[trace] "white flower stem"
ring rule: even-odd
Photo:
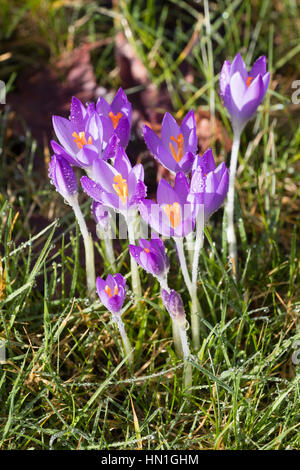
[[[136,296],[136,297],[141,298],[142,295],[140,279],[138,270],[138,266],[135,260],[132,256],[130,256],[131,262],[131,268],[132,286],[132,290]],[[135,217],[130,217],[130,216],[126,218],[126,220],[128,229],[128,233],[129,243],[135,245]]]
[[[72,207],[80,229],[83,238],[85,250],[86,275],[87,277],[87,294],[90,296],[94,296],[96,291],[95,272],[94,251],[94,247],[92,238],[88,230],[81,210],[77,198],[72,201]]]
[[[125,353],[128,359],[128,363],[131,368],[133,365],[133,354],[132,347],[130,343],[129,339],[126,333],[124,324],[120,315],[116,315],[113,319],[117,324],[120,334],[121,335],[125,351]]]
[[[189,275],[185,256],[184,251],[183,242],[183,238],[174,238],[177,248],[177,250],[184,280],[190,295],[191,299],[191,324],[193,341],[193,345],[196,350],[198,350],[200,346],[200,333],[199,316],[201,312],[201,308],[197,296],[197,289],[195,289],[193,285]],[[193,261],[195,261],[195,252]]]
[[[188,361],[188,357],[190,356],[190,351],[185,327],[180,325],[179,330],[179,331],[181,342],[185,364],[184,371],[184,381],[185,389],[188,389],[187,390],[191,387],[192,383],[192,369],[191,365]]]
[[[238,159],[238,155],[240,144],[241,130],[234,130],[233,139],[233,143],[232,147],[230,163],[229,184],[228,194],[226,206],[227,224],[227,238],[229,250],[229,259],[232,265],[233,273],[236,278],[237,276],[237,248],[235,232],[234,227],[234,207],[235,185],[235,179]]]
[[[113,246],[112,238],[110,237],[105,237],[104,240],[105,248],[107,259],[113,272],[116,272],[115,257]]]
[[[172,319],[172,332],[175,350],[176,353],[178,357],[182,357],[183,353],[181,341],[179,329],[177,322]],[[161,288],[165,290],[169,293],[170,291],[166,278],[157,278],[160,284]]]

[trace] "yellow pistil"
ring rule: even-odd
[[[111,289],[108,285],[106,285],[104,290],[110,299],[112,296]],[[116,296],[114,295],[118,295],[118,287],[116,286],[115,285],[113,295]]]
[[[117,184],[113,184],[113,187],[117,194],[121,200],[123,204],[125,204],[127,200],[128,195],[128,191],[127,180],[123,178],[121,174],[115,175],[114,182]]]
[[[113,112],[111,112],[110,111],[109,116],[111,119],[113,124],[113,128],[116,129],[117,125],[118,125],[119,121],[123,115],[121,112],[118,112],[115,116]]]
[[[253,77],[249,76],[248,77],[246,83],[247,87],[249,87],[253,79]]]
[[[171,140],[173,140],[177,145],[177,153],[172,143],[169,144],[171,152],[173,157],[177,163],[182,159],[183,155],[183,135],[181,132],[176,138],[172,136],[171,135]]]
[[[84,145],[88,145],[87,144],[91,145],[92,143],[92,139],[91,135],[88,139],[88,141],[86,141],[85,132],[79,132],[79,136],[77,133],[78,132],[73,132],[72,135],[74,139],[74,141],[77,145],[79,149],[82,149]]]
[[[163,207],[164,210],[170,221],[173,228],[176,229],[179,224],[181,220],[180,210],[180,206],[179,203],[175,202],[172,204],[168,204]]]

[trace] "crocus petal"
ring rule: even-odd
[[[148,126],[146,125],[144,125],[143,130],[144,137],[146,144],[151,152],[155,155],[158,153],[158,149],[160,142],[160,140],[156,133]]]
[[[204,174],[206,174],[210,172],[211,171],[215,170],[216,167],[212,150],[211,148],[207,149],[202,156],[198,155],[195,160],[193,166],[193,170],[195,170],[198,166],[202,169]]]
[[[58,192],[64,197],[66,201],[70,203],[70,201],[77,193],[78,188],[76,176],[69,162],[62,157],[54,155],[51,159],[49,166],[49,175],[51,183],[55,186]]]
[[[230,72],[231,78],[238,71],[241,76],[242,80],[245,82],[247,81],[248,75],[247,69],[243,59],[240,53],[238,53],[233,60],[231,65]]]
[[[230,86],[231,96],[234,104],[238,111],[242,108],[244,100],[244,96],[247,90],[247,86],[240,73],[236,72],[231,78],[230,82]]]
[[[98,202],[102,203],[102,200],[103,190],[101,186],[87,176],[83,176],[80,180],[83,189],[85,193],[89,195],[92,199]]]
[[[266,56],[260,56],[253,65],[249,73],[249,77],[251,77],[254,79],[258,74],[262,75],[262,76],[266,74],[266,65],[267,63]]]
[[[53,150],[56,155],[60,155],[67,160],[70,164],[74,165],[78,165],[77,164],[76,158],[68,154],[63,147],[61,147],[58,143],[53,140],[52,139],[50,143]]]
[[[185,117],[180,127],[180,132],[182,133],[184,141],[184,147],[183,149],[184,153],[189,152],[196,153],[197,149],[197,143],[196,126],[195,115],[193,110],[191,110]]]
[[[167,112],[164,116],[161,128],[161,139],[163,144],[165,148],[169,150],[169,144],[172,143],[171,137],[177,138],[177,137],[180,133],[180,129],[176,121],[171,114]]]
[[[85,108],[83,104],[82,104],[80,100],[73,96],[72,99],[71,105],[70,120],[73,126],[74,131],[78,133],[84,130],[85,126],[85,118],[87,113]]]
[[[187,178],[183,172],[178,172],[176,175],[175,179],[174,190],[177,195],[178,199],[182,205],[186,202],[190,187]]]
[[[127,117],[122,117],[124,118],[121,118],[115,130],[115,132],[119,139],[122,146],[122,147],[126,148],[128,144],[130,137],[130,123]]]
[[[123,178],[127,179],[132,167],[128,157],[125,151],[122,147],[119,147],[117,151],[116,158],[114,164],[114,168],[121,174]]]
[[[195,159],[195,154],[189,151],[185,154],[176,166],[176,172],[178,171],[182,171],[186,174],[190,173],[191,170]]]
[[[78,148],[72,136],[73,131],[74,132],[72,123],[69,120],[59,116],[53,116],[52,120],[55,133],[62,146],[64,147],[66,151],[72,155],[76,155]]]
[[[127,96],[121,87],[120,87],[115,96],[111,104],[111,107],[112,111],[115,115],[119,112],[120,112],[127,117],[130,126],[131,122],[132,108]]]
[[[241,116],[246,122],[254,114],[257,108],[261,102],[263,98],[264,94],[264,86],[262,77],[259,74],[252,83],[245,94],[241,111]]]
[[[92,165],[93,161],[99,157],[99,154],[96,147],[93,145],[86,144],[88,145],[85,145],[80,149],[76,155],[76,161],[78,165],[84,167],[88,167]]]
[[[159,182],[157,189],[157,201],[159,205],[166,204],[172,204],[175,202],[179,202],[179,198],[172,187],[169,183],[163,179],[162,178]]]
[[[104,190],[108,192],[113,192],[114,177],[120,173],[114,168],[114,167],[105,161],[100,159],[94,160],[92,172],[93,178]]]
[[[106,146],[102,156],[103,160],[106,160],[115,158],[118,147],[120,142],[118,138],[114,133],[109,140],[108,144]]]
[[[229,84],[230,80],[230,73],[231,65],[230,61],[226,60],[223,65],[221,70],[220,77],[220,92],[222,97],[224,97],[226,89],[226,88]]]

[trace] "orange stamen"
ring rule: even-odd
[[[113,187],[117,194],[121,200],[123,204],[125,204],[127,200],[128,194],[128,188],[126,179],[123,179],[122,175],[120,174],[116,175],[115,174],[114,181],[117,184],[113,184]]]
[[[144,248],[144,250],[147,254],[148,253],[151,251],[147,248]]]
[[[113,128],[116,129],[117,125],[118,125],[119,121],[123,115],[121,112],[118,112],[115,116],[113,112],[111,112],[110,111],[109,116],[111,119],[113,124]]]
[[[79,136],[76,132],[73,132],[72,135],[74,137],[74,141],[77,145],[80,150],[84,145],[90,144],[89,145],[93,144],[92,143],[92,137],[90,136],[88,140],[89,141],[86,141],[85,132],[79,132]]]
[[[253,77],[249,76],[248,77],[246,83],[247,87],[249,87],[253,79]]]
[[[180,206],[179,203],[175,202],[176,203],[164,205],[164,208],[163,208],[170,221],[173,228],[176,229],[179,224],[181,220],[180,210]]]
[[[110,299],[112,296],[111,289],[108,285],[106,285],[104,290]],[[114,289],[114,294],[113,292],[114,297],[116,295],[118,295],[118,286],[115,286]]]
[[[181,132],[176,138],[172,136],[171,135],[171,140],[173,140],[177,145],[177,153],[172,143],[169,144],[171,152],[173,157],[177,163],[182,159],[183,155],[183,135]]]

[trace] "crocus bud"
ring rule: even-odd
[[[184,326],[186,320],[183,303],[181,297],[175,290],[171,289],[169,293],[166,289],[162,289],[161,294],[162,299],[165,307],[168,312],[173,320],[177,322],[180,327]]]
[[[108,210],[100,203],[95,201],[94,200],[91,207],[92,211],[92,212],[98,228],[102,231],[108,231],[110,227],[110,214]]]
[[[61,194],[65,201],[71,205],[77,197],[78,189],[76,176],[69,162],[65,158],[60,155],[54,155],[51,159],[49,166],[49,175],[51,183],[56,187],[57,191]]]
[[[126,288],[126,282],[124,278],[121,274],[118,273],[113,276],[109,274],[105,280],[97,276],[96,282],[96,286],[98,295],[100,299],[103,304],[113,315],[120,314],[124,301],[126,293],[125,286]]]
[[[143,269],[156,277],[161,278],[165,278],[169,269],[169,261],[165,252],[164,245],[160,238],[154,238],[149,241],[144,239],[139,239],[139,246],[129,245],[130,253],[136,261]]]
[[[249,73],[243,60],[240,54],[237,54],[232,63],[225,61],[220,74],[220,93],[224,104],[230,114],[234,131],[241,132],[248,121],[256,111],[266,93],[269,83],[270,77],[270,73],[266,71],[266,57],[262,56],[255,62]]]

